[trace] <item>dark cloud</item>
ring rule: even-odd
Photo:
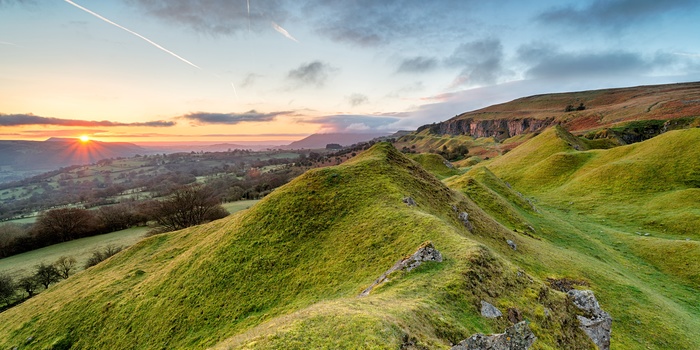
[[[665,13],[693,8],[698,6],[698,1],[694,0],[596,0],[582,7],[576,7],[569,5],[551,8],[537,16],[537,20],[544,23],[558,24],[580,28],[606,28],[618,29],[629,26],[640,21],[645,21],[657,18]]]
[[[191,27],[194,31],[215,35],[230,35],[250,29],[256,31],[270,28],[271,21],[282,22],[289,16],[283,1],[273,0],[250,0],[250,13],[248,13],[247,1],[215,0],[126,0],[139,10],[144,11],[174,25]]]
[[[430,57],[424,57],[421,56],[417,57],[404,59],[398,67],[397,72],[402,73],[420,73],[430,71],[436,68],[438,64],[437,59]]]
[[[318,87],[323,86],[328,79],[331,73],[335,72],[337,69],[324,62],[318,61],[313,61],[313,62],[301,64],[298,68],[291,70],[288,74],[288,79],[296,82],[301,85],[314,85]]]
[[[292,113],[288,111],[267,113],[260,113],[254,110],[242,113],[217,113],[197,112],[184,115],[177,118],[185,119],[198,124],[219,124],[232,125],[244,122],[268,122],[273,120],[278,116]]]
[[[506,71],[503,65],[503,47],[500,40],[491,38],[464,43],[457,47],[451,56],[445,59],[444,63],[448,66],[462,68],[461,72],[455,81],[454,86],[460,86],[487,85],[495,83]]]
[[[657,70],[661,71],[684,70],[688,69],[687,65],[676,55],[658,52],[648,57],[638,53],[623,51],[595,52],[562,52],[552,45],[539,43],[520,46],[517,52],[518,59],[531,67],[525,71],[525,76],[530,79],[555,79],[584,78],[641,75],[648,75]]]
[[[175,125],[176,123],[172,121],[155,121],[132,123],[126,123],[107,121],[92,121],[69,119],[64,119],[38,116],[31,114],[0,114],[0,126],[12,126],[35,125],[79,126],[84,127],[94,127],[98,126],[105,127],[121,127],[125,126],[130,127],[170,127]]]
[[[415,38],[440,38],[444,40],[446,35],[454,30],[460,32],[464,30],[465,18],[475,1],[440,1],[428,2],[421,0],[388,0],[384,1],[368,0],[310,0],[304,8],[305,18],[308,18],[319,34],[327,37],[335,41],[345,42],[361,46],[376,46],[390,43],[398,39]]]
[[[374,132],[387,130],[388,126],[400,120],[401,119],[396,117],[380,116],[354,115],[332,115],[314,118],[305,118],[301,120],[302,122],[323,125],[323,132]]]
[[[347,99],[350,105],[354,107],[360,105],[368,103],[369,101],[368,97],[363,94],[355,93],[347,97]]]

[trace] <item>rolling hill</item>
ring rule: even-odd
[[[609,223],[579,205],[587,203],[583,195],[597,190],[576,184],[608,164],[629,162],[659,152],[660,156],[637,167],[615,167],[620,183],[648,176],[648,172],[634,178],[640,167],[654,167],[659,178],[673,183],[648,189],[644,195],[663,195],[695,186],[693,173],[677,175],[676,161],[693,170],[700,158],[667,157],[664,144],[682,144],[690,147],[700,145],[698,130],[683,130],[623,148],[606,151],[579,151],[568,145],[573,139],[563,128],[554,128],[534,137],[501,158],[485,162],[463,174],[448,178],[447,185],[387,143],[380,143],[340,166],[311,170],[277,190],[249,210],[209,224],[151,237],[97,266],[80,273],[0,315],[0,348],[101,348],[387,348],[449,348],[477,333],[500,333],[523,321],[536,337],[532,349],[590,349],[596,346],[580,327],[580,318],[588,316],[566,292],[573,288],[593,290],[602,308],[612,316],[611,349],[692,349],[700,347],[700,294],[697,239],[680,228],[662,235],[640,236],[632,232],[644,220],[633,216],[622,223]],[[572,154],[575,161],[562,167],[557,176],[539,178],[541,189],[526,178],[538,163],[560,154]],[[632,201],[625,201],[625,185],[602,204],[632,211],[644,210]],[[484,317],[484,302],[495,306],[503,316]],[[440,172],[445,171],[436,158],[416,159]],[[439,251],[439,258],[424,259],[426,249]],[[657,215],[670,214],[681,209],[660,207]],[[398,269],[403,264],[423,262],[413,269]],[[557,206],[563,200],[573,202],[573,208]],[[676,259],[661,258],[670,253],[682,255]],[[558,198],[556,188],[567,188]]]

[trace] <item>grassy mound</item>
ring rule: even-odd
[[[449,162],[442,157],[441,155],[433,153],[422,153],[418,154],[409,154],[408,157],[413,160],[420,164],[423,168],[434,175],[440,179],[447,178],[459,174],[459,170],[455,169],[454,166],[448,166]]]

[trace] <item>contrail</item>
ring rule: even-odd
[[[0,41],[0,44],[3,45],[7,45],[12,46],[19,47],[19,46],[15,44],[10,42]]]
[[[159,49],[194,67],[201,70],[200,67],[187,60],[183,58],[171,51],[163,47],[149,39],[137,33],[114,22],[88,9],[77,4],[70,0],[64,0],[68,3],[96,17],[104,21],[128,32],[140,38]]]
[[[292,40],[298,43],[299,41],[292,36],[289,32],[277,24],[273,21],[272,20],[271,24],[273,28],[284,36],[291,40]]]
[[[250,32],[250,0],[246,0],[247,2],[247,11],[248,29],[249,34]]]
[[[235,83],[231,82],[231,85],[234,91],[234,93],[237,99],[239,98],[234,84]]]

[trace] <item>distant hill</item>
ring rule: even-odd
[[[694,122],[693,118],[700,116],[700,82],[648,86],[538,95],[523,98],[473,111],[463,113],[448,120],[420,127],[418,131],[428,131],[432,134],[443,135],[466,135],[476,137],[493,137],[497,140],[503,140],[518,135],[537,132],[555,124],[562,125],[566,130],[580,135],[590,133],[592,137],[613,137],[624,143],[638,142],[657,135],[666,130],[682,128]],[[639,122],[627,130],[614,130],[631,122]],[[602,130],[600,135],[594,134]]]
[[[131,143],[113,143],[94,141],[83,142],[77,139],[51,138],[44,141],[16,141],[0,140],[0,181],[7,181],[12,180],[12,174],[17,173],[21,178],[25,173],[41,172],[71,165],[90,164],[105,158],[122,157],[128,157],[145,153],[146,149]]]
[[[286,146],[282,146],[283,149],[318,149],[325,148],[327,144],[333,144],[331,143],[339,144],[343,146],[348,146],[356,143],[368,141],[372,139],[389,135],[389,133],[328,133],[326,134],[313,134],[305,138],[298,141],[295,141]]]

